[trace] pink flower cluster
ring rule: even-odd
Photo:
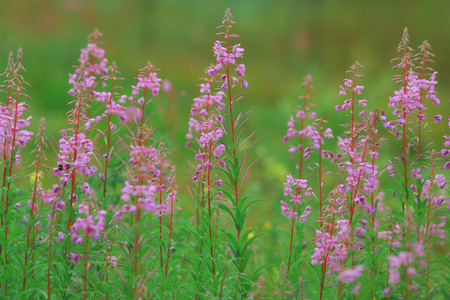
[[[303,198],[307,197],[312,195],[312,188],[307,186],[307,179],[294,179],[291,175],[287,175],[284,190],[284,196],[288,196],[292,198],[288,201],[291,203],[295,203],[291,209],[290,205],[286,202],[280,199],[281,205],[281,214],[286,215],[289,219],[293,220],[297,220],[299,218],[298,214],[301,208],[302,207],[298,207],[303,204]],[[299,217],[302,222],[306,222],[307,218],[311,212],[311,208],[308,204],[303,210],[303,214]]]
[[[440,216],[438,222],[439,220],[439,224],[431,223],[427,225],[420,226],[420,232],[424,238],[431,238],[433,237],[438,239],[438,244],[440,245],[444,245],[445,236],[446,230],[445,231],[447,218],[446,216]]]
[[[361,92],[364,88],[364,86],[359,86],[355,85],[353,80],[349,79],[344,79],[344,87],[340,85],[340,90],[339,95],[347,95],[347,93],[351,93],[354,97],[355,94],[361,95]],[[345,111],[349,108],[351,108],[355,99],[349,99],[345,100],[343,105],[339,105],[334,108],[338,111],[342,111],[341,110]],[[364,107],[367,105],[367,100],[363,99],[362,100],[358,100],[358,105]],[[364,116],[364,111],[360,112],[360,116]],[[352,65],[352,71],[355,67],[355,65]],[[355,77],[359,77],[362,75],[358,75]],[[362,66],[358,64],[358,66]]]
[[[125,187],[120,190],[122,194],[121,199],[127,203],[123,205],[119,211],[115,213],[116,218],[121,218],[124,213],[129,213],[134,214],[138,209],[142,209],[148,211],[149,213],[156,210],[156,205],[154,200],[155,196],[155,192],[157,191],[157,187],[153,185],[149,182],[147,184],[137,185],[130,184],[127,180],[125,183]]]
[[[58,200],[59,196],[60,188],[60,186],[56,184],[54,184],[52,189],[43,190],[39,192],[39,198],[43,203],[51,205],[54,205],[55,208],[61,210],[65,207],[65,203],[62,199],[56,203],[54,202]],[[31,209],[32,202],[33,201],[29,200],[29,205]]]
[[[301,86],[306,86],[306,94],[298,98],[304,102],[302,106],[297,106],[295,115],[291,115],[287,125],[288,129],[286,134],[283,138],[283,142],[287,144],[291,140],[292,140],[299,145],[290,145],[289,152],[293,153],[298,150],[305,158],[308,158],[312,150],[318,151],[324,143],[323,138],[333,138],[333,134],[331,128],[328,128],[322,133],[322,122],[327,122],[321,119],[316,119],[316,112],[310,110],[316,106],[309,101],[313,98],[308,93],[315,88],[311,85],[312,80],[310,75],[307,75]],[[334,152],[323,150],[320,154],[324,158],[334,158]],[[311,142],[312,147],[305,147],[304,142],[303,142],[305,138],[309,138]],[[314,121],[313,125],[305,125],[305,120],[308,118]]]
[[[2,157],[8,157],[13,149],[17,149],[15,160],[20,159],[20,149],[24,147],[31,139],[33,132],[25,130],[24,128],[30,126],[31,117],[24,118],[24,113],[26,110],[27,105],[22,102],[17,103],[14,101],[7,106],[0,104],[0,153]]]
[[[362,272],[364,268],[362,265],[357,265],[359,266],[355,266],[351,269],[346,269],[342,271],[341,272],[339,275],[339,281],[347,283],[352,283],[362,276]]]
[[[67,136],[66,131],[62,129],[61,134],[64,136],[59,140],[58,167],[53,168],[54,174],[57,177],[61,177],[60,181],[63,186],[66,186],[69,181],[73,172],[80,174],[84,174],[88,177],[91,177],[98,169],[94,166],[89,166],[94,147],[90,139],[83,133],[79,133],[73,136]]]
[[[400,283],[400,268],[405,266],[406,270],[406,274],[410,277],[414,277],[417,273],[416,269],[412,266],[414,262],[414,257],[413,253],[409,252],[399,252],[398,256],[392,255],[389,256],[389,274],[388,283],[391,285],[395,285]]]
[[[444,148],[441,149],[441,153],[445,160],[446,157],[447,159],[447,160],[444,165],[445,170],[446,169],[450,169],[450,136],[445,135],[444,138],[445,139],[444,144]],[[448,126],[450,127],[450,115],[449,118],[449,122]]]
[[[216,64],[211,66],[207,71],[208,74],[212,76],[220,75],[222,83],[221,88],[225,90],[226,88],[227,90],[230,83],[232,89],[238,82],[241,82],[241,87],[246,88],[249,84],[241,78],[245,76],[245,64],[236,64],[236,58],[242,58],[244,50],[241,46],[241,44],[237,44],[231,47],[224,47],[221,41],[216,41],[214,47],[213,46],[214,55],[216,58]],[[234,68],[236,76],[228,75],[232,78],[227,78],[227,74],[223,72],[229,68]]]
[[[401,231],[399,226],[397,224],[394,228],[394,230],[389,230],[379,231],[378,234],[378,239],[382,239],[385,240],[394,247],[401,247],[401,242],[396,238],[395,237],[399,235]]]
[[[200,78],[204,82],[199,85],[201,96],[194,98],[191,109],[188,132],[186,135],[188,141],[185,146],[190,146],[194,137],[198,148],[195,156],[196,166],[196,170],[193,175],[194,182],[199,178],[201,170],[207,170],[211,171],[214,165],[218,163],[222,168],[225,167],[225,162],[221,159],[226,147],[220,141],[223,134],[223,130],[222,125],[223,119],[220,111],[226,106],[222,101],[224,94],[222,91],[215,93],[211,93],[211,86],[214,82],[214,76],[211,75],[206,78]],[[216,181],[219,186],[222,181]]]
[[[86,48],[81,49],[81,52],[79,60],[80,66],[83,66],[83,68],[77,68],[73,74],[69,74],[69,84],[72,84],[74,88],[78,86],[81,82],[77,79],[82,71],[85,79],[82,83],[86,88],[91,88],[95,87],[101,77],[107,75],[108,71],[108,59],[104,57],[105,55],[105,50],[99,46],[99,42],[98,40],[102,35],[96,28],[93,33],[87,37],[90,38],[94,38],[88,44]],[[68,92],[71,94],[75,91],[72,89]],[[105,86],[104,81],[101,85]]]
[[[397,139],[400,139],[403,133],[398,127],[407,124],[407,118],[416,116],[418,120],[422,121],[425,120],[425,116],[423,112],[426,108],[422,101],[423,97],[422,94],[426,94],[425,99],[432,100],[435,106],[440,105],[440,100],[436,97],[435,86],[437,82],[435,79],[437,73],[435,72],[431,75],[429,80],[425,79],[419,79],[418,75],[412,70],[410,70],[406,79],[406,86],[402,86],[399,90],[395,92],[395,96],[389,98],[389,107],[394,109],[392,114],[399,117],[395,120],[385,122],[384,127],[390,130],[395,135]],[[443,118],[439,115],[433,116],[435,122],[437,123]]]
[[[129,100],[138,99],[137,101],[139,105],[144,105],[150,103],[154,97],[155,97],[159,94],[161,83],[161,79],[157,75],[157,71],[160,70],[156,68],[148,61],[147,64],[143,69],[141,69],[137,78],[136,77],[137,83],[135,86],[132,86],[132,93],[133,97],[128,97]],[[150,96],[147,96],[148,91],[149,93]]]
[[[311,257],[311,265],[320,265],[325,264],[328,266],[326,274],[331,274],[335,271],[341,270],[341,263],[345,261],[348,253],[346,243],[345,243],[348,239],[350,228],[348,225],[348,220],[342,220],[336,222],[338,226],[339,231],[337,235],[332,235],[332,232],[323,232],[319,230],[316,230],[316,237],[313,241],[313,244],[317,247],[315,247],[313,255]]]
[[[150,91],[153,96],[157,96],[160,90],[160,85],[161,79],[157,77],[156,69],[149,63],[149,65],[141,71],[137,78],[138,82],[137,82],[136,86],[132,86],[132,95],[135,96],[139,95],[143,91]],[[144,99],[140,97],[139,101],[144,101]]]
[[[311,125],[306,126],[303,130],[299,130],[295,129],[295,122],[291,116],[288,126],[287,135],[282,139],[286,144],[291,138],[295,141],[301,139],[309,138],[313,147],[305,147],[303,155],[306,159],[310,154],[312,149],[319,150],[320,146],[324,144],[324,140],[323,137],[328,138],[333,138],[332,129],[328,128],[324,131],[322,135],[316,130],[315,126]],[[321,154],[323,158],[334,158],[334,154],[330,151],[322,150]],[[290,145],[289,152],[293,153],[296,151],[301,151],[302,144],[295,146]]]
[[[84,238],[79,234],[83,233],[87,237],[92,237],[99,241],[101,232],[105,229],[105,220],[106,210],[99,210],[94,220],[94,218],[90,211],[90,208],[82,202],[79,206],[78,214],[83,214],[87,216],[84,218],[78,217],[74,223],[70,230],[71,242],[74,244],[82,245]]]
[[[119,93],[112,91],[115,89],[121,89],[121,87],[115,85],[118,81],[124,79],[116,77],[121,72],[119,72],[115,62],[113,62],[111,66],[107,68],[110,75],[106,75],[101,78],[105,84],[106,80],[111,80],[111,91],[109,92],[102,91],[102,92],[95,91],[91,91],[92,97],[98,102],[102,103],[106,103],[104,107],[105,109],[102,113],[98,115],[94,118],[89,119],[86,123],[85,128],[89,129],[94,121],[98,123],[103,119],[106,119],[108,122],[108,130],[115,131],[117,126],[111,121],[111,116],[118,116],[122,122],[127,122],[127,115],[125,107],[123,105],[127,99],[132,102],[133,98],[134,97],[125,95],[119,96]]]
[[[369,113],[369,117],[365,123],[360,123],[355,120],[355,116],[357,113],[354,103],[357,101],[359,106],[366,106],[366,100],[360,100],[356,100],[356,95],[360,95],[364,87],[356,85],[356,79],[363,76],[356,73],[357,67],[364,68],[357,62],[347,71],[353,73],[354,79],[344,79],[344,87],[340,86],[340,94],[345,95],[348,93],[352,93],[352,98],[345,100],[344,104],[336,107],[337,111],[350,109],[351,117],[351,123],[347,125],[346,137],[338,137],[338,145],[341,150],[348,155],[348,159],[338,165],[344,174],[346,174],[344,187],[346,192],[351,192],[352,206],[356,204],[365,209],[371,214],[375,211],[375,208],[368,204],[366,200],[366,195],[372,194],[379,185],[378,176],[378,167],[375,161],[378,157],[378,153],[375,147],[369,152],[371,146],[369,143],[375,145],[377,141],[370,140],[371,135],[376,135],[375,123],[377,118],[377,113],[362,110],[358,115],[362,117]],[[382,120],[384,117],[384,112],[380,113]],[[354,208],[351,208],[352,215]]]
[[[155,162],[158,158],[158,154],[156,148],[152,146],[136,145],[131,145],[130,148],[130,160],[129,158],[130,167],[134,170],[133,174],[140,174],[147,173],[152,174],[153,177],[157,177],[160,171],[155,166]]]

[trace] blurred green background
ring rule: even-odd
[[[253,115],[246,127],[247,134],[255,130],[259,140],[251,155],[253,159],[262,156],[249,180],[247,191],[267,201],[258,208],[254,222],[265,224],[264,228],[275,227],[281,218],[278,214],[285,174],[295,168],[281,139],[285,133],[287,120],[298,103],[298,95],[303,94],[300,84],[307,73],[311,74],[316,88],[314,93],[318,115],[328,119],[336,135],[343,133],[340,124],[347,122],[344,114],[335,112],[334,106],[346,100],[338,92],[346,71],[356,60],[366,67],[360,84],[365,86],[362,97],[368,99],[368,109],[386,108],[389,96],[399,87],[391,81],[397,71],[392,69],[391,59],[397,56],[396,50],[404,28],[408,26],[412,48],[416,49],[425,39],[429,41],[436,56],[434,68],[439,72],[438,96],[442,102],[440,110],[446,119],[449,111],[450,81],[450,25],[449,18],[450,6],[448,1],[318,1],[257,0],[213,1],[195,1],[175,0],[155,1],[83,0],[39,1],[26,0],[4,1],[0,1],[0,68],[4,69],[9,51],[23,47],[24,64],[28,71],[25,77],[31,85],[28,92],[32,99],[29,103],[35,129],[40,117],[46,116],[49,130],[55,135],[61,128],[65,128],[68,94],[68,74],[77,62],[81,48],[86,46],[86,36],[97,27],[104,35],[106,54],[110,61],[116,61],[125,79],[122,85],[125,93],[129,93],[133,79],[148,60],[161,69],[160,76],[169,79],[179,94],[168,104],[162,104],[163,109],[156,121],[166,119],[169,104],[173,113],[170,124],[156,124],[165,132],[175,131],[175,135],[168,141],[173,161],[177,164],[179,183],[183,190],[188,178],[188,160],[192,155],[183,146],[190,106],[193,98],[199,95],[197,85],[205,67],[213,62],[212,47],[216,38],[216,26],[220,25],[225,10],[229,7],[237,23],[233,31],[242,36],[240,42],[245,49],[246,78],[249,86],[238,109],[242,111],[251,110]],[[445,123],[432,132],[431,137],[439,138],[445,129]],[[161,95],[156,101],[167,102],[167,97]],[[334,141],[325,146],[334,150]]]

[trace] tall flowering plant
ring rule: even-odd
[[[136,110],[125,110],[124,116],[129,132],[129,144],[124,145],[129,157],[125,163],[126,167],[126,177],[121,193],[119,205],[116,210],[115,216],[119,231],[119,236],[115,236],[116,232],[116,225],[112,234],[120,245],[119,249],[127,263],[126,281],[122,281],[123,285],[120,292],[131,297],[138,297],[146,292],[146,283],[157,281],[165,281],[170,270],[169,264],[171,256],[169,250],[165,254],[164,247],[170,247],[173,225],[174,208],[177,193],[174,170],[167,159],[167,150],[162,141],[155,143],[153,139],[153,130],[148,123],[149,117],[148,106],[159,93],[161,79],[157,75],[158,70],[149,62],[138,74],[136,85],[132,85],[132,96],[126,98]],[[175,295],[175,280],[169,284],[164,284],[151,293],[164,295],[169,290]],[[113,246],[114,238],[109,247],[106,258],[106,276]],[[151,231],[151,235],[158,236],[158,240],[154,240],[148,236],[149,231],[148,224],[154,224],[155,231]],[[169,215],[168,234],[164,233],[165,215]],[[157,278],[150,278],[157,271]],[[128,239],[132,240],[132,244],[126,243]],[[121,99],[126,99],[122,95]]]
[[[303,101],[296,109],[295,115],[291,115],[287,125],[288,129],[286,134],[283,138],[283,142],[290,144],[289,152],[291,153],[294,160],[298,161],[297,167],[298,171],[298,178],[294,178],[291,174],[286,176],[287,180],[284,184],[284,196],[290,197],[289,202],[281,201],[281,214],[286,216],[291,220],[291,224],[289,234],[290,237],[287,260],[281,264],[286,268],[286,274],[281,274],[281,292],[283,299],[287,290],[286,283],[290,284],[292,279],[296,280],[297,278],[292,278],[295,273],[296,277],[298,273],[291,270],[292,264],[299,261],[303,247],[302,242],[303,232],[303,228],[300,224],[305,223],[311,211],[311,205],[303,205],[303,196],[317,198],[312,191],[312,187],[307,187],[307,177],[310,175],[305,172],[307,166],[306,161],[313,153],[317,153],[318,163],[311,168],[317,173],[319,186],[318,192],[319,212],[319,219],[322,215],[323,180],[324,170],[322,163],[322,159],[335,157],[333,152],[324,150],[322,146],[324,143],[324,138],[333,138],[332,130],[323,126],[326,121],[321,118],[316,120],[315,104],[311,102],[313,98],[310,91],[314,90],[311,75],[306,75],[304,82],[300,85],[305,87],[305,94],[298,98]]]
[[[59,178],[60,186],[64,188],[68,187],[69,191],[68,221],[67,228],[71,227],[74,213],[72,209],[78,198],[76,190],[79,186],[86,194],[89,194],[90,188],[89,183],[77,180],[77,175],[84,175],[88,178],[95,174],[98,168],[90,164],[94,149],[92,141],[81,131],[87,119],[85,114],[87,105],[86,100],[86,94],[88,83],[82,66],[78,76],[77,81],[72,94],[76,99],[71,102],[76,105],[69,113],[69,123],[73,126],[66,130],[61,130],[60,133],[62,136],[59,141],[59,145],[57,167],[52,168],[54,175]]]
[[[433,246],[433,240],[439,240],[443,237],[441,229],[431,230],[431,228],[440,228],[445,225],[445,219],[443,205],[443,198],[438,191],[445,187],[446,181],[444,174],[439,173],[439,152],[430,145],[425,146],[424,141],[426,137],[424,130],[428,119],[437,124],[442,120],[442,116],[425,114],[430,105],[436,106],[441,105],[435,89],[437,73],[429,65],[432,61],[431,47],[427,41],[423,42],[417,54],[413,55],[414,50],[409,46],[409,36],[406,27],[397,50],[402,54],[401,58],[393,59],[400,62],[393,67],[403,71],[393,79],[402,85],[389,100],[389,106],[395,119],[385,122],[384,126],[401,141],[402,147],[401,156],[395,158],[397,163],[390,165],[391,172],[390,177],[402,176],[402,189],[398,189],[397,197],[400,201],[402,208],[402,218],[393,218],[399,226],[400,239],[398,243],[391,243],[388,264],[388,276],[383,293],[387,295],[392,295],[402,288],[396,288],[402,276],[404,281],[403,294],[408,295],[418,295],[418,282],[426,281],[426,298],[430,296],[430,260],[424,260],[425,248],[429,254]],[[417,269],[425,269],[426,277],[418,276]],[[417,154],[411,155],[412,149],[417,149]],[[438,223],[431,225],[435,219],[439,219]],[[441,154],[446,154],[445,149],[441,149]],[[437,217],[441,214],[444,219]],[[419,66],[414,66],[417,61]],[[405,270],[403,276],[401,270]]]
[[[235,235],[225,232],[230,249],[234,255],[233,263],[236,268],[237,280],[235,291],[235,297],[243,297],[250,292],[251,280],[258,279],[249,277],[245,272],[252,253],[251,245],[259,235],[254,233],[254,229],[246,229],[246,218],[250,207],[259,201],[250,196],[241,196],[241,189],[252,167],[258,159],[246,166],[247,153],[257,141],[252,141],[254,132],[248,135],[243,134],[243,126],[249,117],[247,113],[237,113],[235,104],[243,98],[243,94],[236,91],[239,87],[243,89],[249,85],[243,78],[245,74],[245,65],[237,62],[243,57],[244,49],[240,43],[233,44],[233,40],[241,37],[230,32],[235,23],[228,8],[221,25],[217,28],[222,31],[217,34],[223,37],[223,41],[216,41],[213,49],[216,62],[209,70],[209,74],[217,76],[221,90],[224,94],[228,106],[227,113],[223,112],[224,120],[224,136],[225,152],[227,156],[224,160],[225,164],[224,173],[226,180],[224,192],[225,197],[230,202],[218,205],[224,211],[231,217],[236,231]]]
[[[0,104],[0,146],[1,162],[3,166],[1,212],[0,219],[0,225],[4,234],[4,241],[0,251],[4,256],[5,265],[7,272],[9,269],[8,254],[9,250],[8,243],[8,237],[10,216],[8,214],[11,204],[11,187],[16,177],[13,172],[13,166],[21,160],[20,151],[31,139],[32,133],[24,128],[30,125],[31,117],[24,117],[28,105],[20,101],[24,98],[30,98],[25,92],[25,88],[28,84],[24,79],[23,74],[26,70],[22,64],[22,49],[18,49],[15,62],[13,52],[10,53],[6,70],[2,75],[6,77],[4,84],[0,87],[6,87],[6,103]],[[4,295],[8,296],[8,281],[4,282]]]
[[[222,179],[217,179],[218,173],[214,168],[225,168],[225,163],[223,160],[223,155],[225,151],[225,146],[221,141],[223,134],[223,118],[221,114],[226,104],[222,102],[224,95],[222,91],[214,92],[213,87],[216,82],[215,76],[210,74],[209,68],[204,73],[208,76],[200,79],[204,82],[199,85],[201,96],[194,98],[190,114],[188,133],[186,137],[188,140],[187,145],[195,152],[192,179],[195,185],[196,209],[197,226],[200,236],[203,236],[202,223],[207,224],[207,235],[209,238],[209,243],[211,262],[211,269],[214,276],[216,272],[214,253],[216,244],[219,209],[216,202],[221,200],[221,194],[216,190],[222,186]],[[203,251],[200,243],[199,252]],[[216,220],[212,220],[216,214]]]

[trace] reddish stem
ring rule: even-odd
[[[355,62],[353,83],[352,86],[352,97],[351,104],[352,102],[351,115],[352,119],[351,126],[351,149],[352,155],[350,158],[353,166],[354,161],[355,143],[355,134],[356,136],[355,127],[354,114],[355,114],[354,110],[355,90],[356,85],[357,71],[356,71],[358,63],[356,62]]]
[[[207,177],[207,188],[208,210],[208,214],[209,218],[208,219],[209,235],[211,244],[210,249],[211,260],[212,266],[212,272],[214,277],[216,273],[215,268],[214,257],[214,253],[215,243],[213,242],[212,231],[211,216],[212,218],[211,209],[211,173],[212,157],[212,153],[213,139],[211,138],[209,142],[209,148],[207,144],[205,147],[205,152],[208,152],[208,158]],[[213,121],[211,131],[214,131],[215,126],[214,117],[213,115]],[[209,81],[210,87],[214,77],[211,76]],[[209,109],[210,107],[209,103],[207,103],[207,113],[209,113]],[[211,97],[211,95],[209,92],[208,96]],[[209,134],[209,128],[207,132]]]
[[[373,127],[372,134],[373,132],[372,141],[372,153],[375,152],[376,148],[376,135],[377,115],[377,111],[375,111],[373,117],[373,123],[374,121]],[[375,251],[372,256],[373,256],[372,272],[371,277],[371,296],[373,300],[374,298],[374,292],[373,281],[375,274]],[[375,223],[374,213],[372,213],[370,217],[371,218],[372,230],[372,243],[374,246],[375,242],[375,226],[374,221]],[[375,209],[375,205],[374,200],[375,202],[375,196],[373,190],[371,193],[371,207]],[[375,171],[375,158],[372,158],[372,170]]]
[[[106,284],[108,284],[109,276],[108,278],[108,273],[109,261],[111,257],[111,253],[113,244],[114,242],[117,224],[117,221],[114,226],[114,232],[113,230],[112,240],[109,249],[105,255],[105,271],[102,275],[100,281],[101,283],[103,279],[106,275]],[[106,300],[108,299],[108,292],[106,292]]]
[[[327,249],[327,253],[325,256],[324,261],[322,265],[322,277],[321,282],[320,299],[322,299],[322,295],[324,287],[325,276],[326,272],[327,263],[329,251],[330,250],[329,245]],[[332,217],[331,223],[330,238],[333,236],[334,231],[334,227],[335,213],[337,197],[335,195],[334,201]]]
[[[220,288],[219,299],[223,298],[222,297],[222,293],[224,282],[226,276],[228,264],[228,257],[226,263],[225,267],[224,274],[222,279]]]
[[[159,204],[162,205],[162,201],[163,173],[163,155],[164,154],[160,153],[160,165],[159,188],[160,189],[159,194]],[[160,241],[160,266],[162,270],[163,268],[163,246],[162,227],[162,214],[159,214],[159,221]]]
[[[291,223],[291,227],[290,242],[289,255],[287,269],[287,274],[289,274],[291,258],[292,248],[293,243],[294,231],[295,219],[293,218]],[[296,211],[296,202],[294,202],[293,211],[294,215]],[[296,196],[298,196],[299,189],[297,187],[296,190]]]
[[[107,140],[107,149],[105,160],[105,170],[103,176],[104,183],[103,188],[103,198],[107,197],[106,196],[107,188],[107,177],[108,163],[110,154],[110,150],[111,130],[111,120],[112,114],[110,111],[108,114]],[[112,103],[113,96],[114,76],[114,66],[112,69],[111,80],[110,95],[108,101],[109,99],[109,104],[111,107]]]
[[[47,283],[47,289],[48,299],[50,299],[51,287],[50,279],[51,261],[52,252],[51,248],[52,234],[52,230],[51,226],[52,226],[50,223],[49,243],[49,253],[48,266]]]
[[[406,202],[409,207],[409,194],[407,191],[408,187],[407,158],[407,153],[406,132],[406,108],[403,104],[402,115],[404,122],[402,126],[403,132],[403,152],[402,159],[404,167],[404,173],[406,197]],[[403,69],[403,77],[404,87],[403,85],[404,94],[406,94],[407,90],[407,67],[406,65]],[[405,214],[405,203],[402,203],[403,214],[404,212]],[[407,222],[409,225],[409,217],[407,213]],[[404,56],[406,56],[406,47],[404,50]],[[408,243],[408,251],[409,249],[409,241]]]
[[[433,149],[432,156],[431,173],[430,177],[430,181],[431,181],[429,190],[428,199],[427,223],[426,230],[426,234],[424,238],[425,240],[425,237],[428,238],[429,232],[429,228],[430,220],[429,222],[431,207],[431,200],[432,188],[434,179],[433,177],[435,162],[435,152]],[[428,299],[429,295],[429,274],[430,276],[429,269],[430,251],[428,251],[427,260],[427,298],[425,299]],[[430,239],[428,239],[428,244],[430,243]]]
[[[137,207],[135,225],[135,232],[134,251],[134,275],[137,276],[137,264],[138,248],[139,230],[139,225],[140,213],[140,209],[141,208]]]
[[[85,246],[84,259],[84,272],[83,289],[83,300],[86,300],[87,290],[86,292],[87,284],[87,259],[88,241],[88,236],[86,236]]]
[[[74,135],[75,137],[74,154],[72,162],[74,162],[77,158],[78,136],[81,113],[81,109],[83,100],[83,85],[81,84],[80,92],[78,101],[76,109],[75,130]],[[72,185],[71,183],[70,205],[70,211],[68,221],[67,229],[69,229],[71,225],[71,218],[74,199],[75,195],[74,195],[76,176],[76,172],[74,167],[72,171],[71,177]]]
[[[167,257],[165,274],[165,278],[167,278],[168,272],[168,268],[170,256],[172,230],[173,222],[174,201],[174,182],[175,180],[173,178],[172,183],[172,189],[171,202],[170,221],[169,231],[168,244]]]
[[[39,149],[35,176],[33,193],[31,209],[27,237],[27,246],[25,254],[24,271],[23,286],[23,290],[25,290],[26,284],[26,273],[28,257],[29,243],[30,239],[31,224],[33,224],[34,217],[33,213],[35,208],[35,202],[36,198],[37,186],[39,176],[39,172],[41,157],[41,153],[43,140],[44,136],[42,134],[39,144]]]
[[[390,287],[389,286],[389,282],[390,268],[390,260],[388,260],[388,269],[387,273],[386,288]],[[393,245],[394,236],[393,238],[394,229],[394,225],[392,228],[392,233],[390,247],[389,257],[392,253]]]
[[[303,163],[304,147],[303,142],[304,138],[302,134],[299,138],[299,179],[302,179]],[[290,266],[293,242],[294,232],[295,219],[293,219],[291,223],[290,244],[288,261],[287,268],[287,274],[289,275]],[[307,102],[309,98],[310,83],[308,80],[306,87],[303,104],[303,111],[305,115],[304,117],[306,118],[306,114]],[[304,118],[301,118],[300,131],[303,131],[305,126]],[[294,202],[293,212],[296,213],[296,202]],[[283,285],[282,299],[284,297],[284,283]],[[296,197],[298,194],[299,190],[296,188]],[[322,175],[319,175],[319,179],[320,177]],[[319,170],[319,174],[321,174],[320,172]],[[319,156],[320,158],[320,153]]]
[[[353,193],[351,201],[350,214],[350,218],[349,222],[351,226],[352,225],[352,221],[355,208],[355,204],[354,200],[356,197],[358,190],[359,192],[359,187],[361,179],[363,168],[361,167],[358,173],[358,177],[357,182],[354,193]],[[367,146],[368,144],[371,124],[369,121],[364,147],[363,153],[361,159],[361,164],[364,164],[367,150]]]
[[[87,118],[90,118],[90,115],[93,101],[92,96],[92,92],[90,89],[89,94],[88,105]],[[94,55],[91,55],[90,62],[91,66],[95,65],[94,64]],[[96,49],[97,41],[97,37],[95,34],[94,38],[93,43],[95,46]],[[89,76],[93,75],[92,74],[92,70],[90,67]]]
[[[304,147],[303,142],[304,138],[302,134],[299,138],[299,150],[300,154],[299,159],[299,177],[297,178],[301,179],[302,178],[303,164]],[[305,126],[304,121],[305,117],[306,119],[306,114],[307,102],[309,98],[310,83],[308,80],[305,92],[303,106],[304,118],[301,119],[300,131],[303,131]]]
[[[319,175],[319,226],[322,227],[322,197],[323,199],[322,190],[322,147],[322,143],[319,143],[319,167],[318,171]],[[319,136],[322,137],[322,131],[323,127],[322,126],[323,120],[321,117],[319,127],[320,129]]]
[[[419,168],[421,165],[421,149],[421,141],[422,125],[422,121],[419,117],[418,121],[419,125],[418,126],[418,148]],[[422,70],[421,79],[423,80],[425,76],[425,63],[427,55],[426,47],[424,47],[422,63]],[[421,85],[420,90],[420,104],[423,104],[423,88]],[[423,112],[421,109],[419,113],[420,116]],[[418,207],[420,210],[420,204],[419,202]]]
[[[145,114],[145,99],[147,91],[147,86],[145,86],[144,89],[143,96],[144,100],[142,104],[142,108],[140,125],[139,129],[140,133],[138,133],[139,137],[139,142],[138,140],[139,145],[142,145],[143,141],[143,137],[142,133],[144,124]],[[151,69],[149,68],[147,68],[146,78],[147,77],[148,77],[150,73]]]
[[[328,253],[327,253],[324,259],[324,261],[322,267],[322,275],[321,284],[320,295],[320,299],[322,299],[322,297],[324,286],[326,271],[327,262],[328,258]]]

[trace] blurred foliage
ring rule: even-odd
[[[133,79],[148,60],[161,69],[160,76],[170,80],[175,90],[180,92],[167,103],[167,97],[159,96],[161,111],[153,119],[163,131],[175,133],[168,143],[178,168],[179,183],[183,190],[188,178],[188,160],[192,155],[183,146],[191,100],[199,94],[197,86],[203,70],[213,59],[212,46],[225,9],[230,7],[236,22],[234,32],[242,36],[241,43],[245,49],[246,79],[250,84],[239,107],[241,111],[252,110],[252,117],[247,126],[247,134],[255,130],[259,140],[252,158],[262,157],[248,181],[247,191],[267,201],[259,207],[255,222],[268,230],[280,224],[279,205],[285,174],[295,168],[281,139],[285,133],[287,120],[297,104],[298,95],[303,94],[300,84],[306,74],[311,73],[316,90],[314,94],[318,115],[328,119],[337,136],[343,131],[339,124],[347,122],[343,114],[337,114],[333,107],[346,99],[338,96],[339,87],[349,66],[356,60],[366,67],[360,84],[365,85],[363,97],[367,99],[369,109],[386,108],[389,96],[399,87],[391,80],[396,73],[390,60],[397,56],[396,48],[400,40],[404,27],[408,27],[412,46],[415,50],[426,38],[432,46],[436,56],[434,68],[439,72],[438,97],[442,100],[441,112],[449,111],[450,81],[450,38],[449,6],[447,0],[437,1],[318,1],[259,0],[205,1],[167,0],[163,1],[125,0],[74,0],[46,1],[18,0],[0,2],[0,68],[4,69],[9,51],[22,47],[24,52],[24,64],[28,71],[26,78],[31,85],[28,92],[32,98],[28,103],[37,129],[39,117],[46,117],[49,130],[56,138],[58,130],[65,128],[67,103],[71,98],[68,94],[68,74],[78,58],[80,49],[86,45],[86,36],[97,27],[104,35],[106,54],[110,61],[116,61],[125,80],[123,84],[124,93],[129,93]],[[436,129],[430,137],[438,140],[444,132]]]

